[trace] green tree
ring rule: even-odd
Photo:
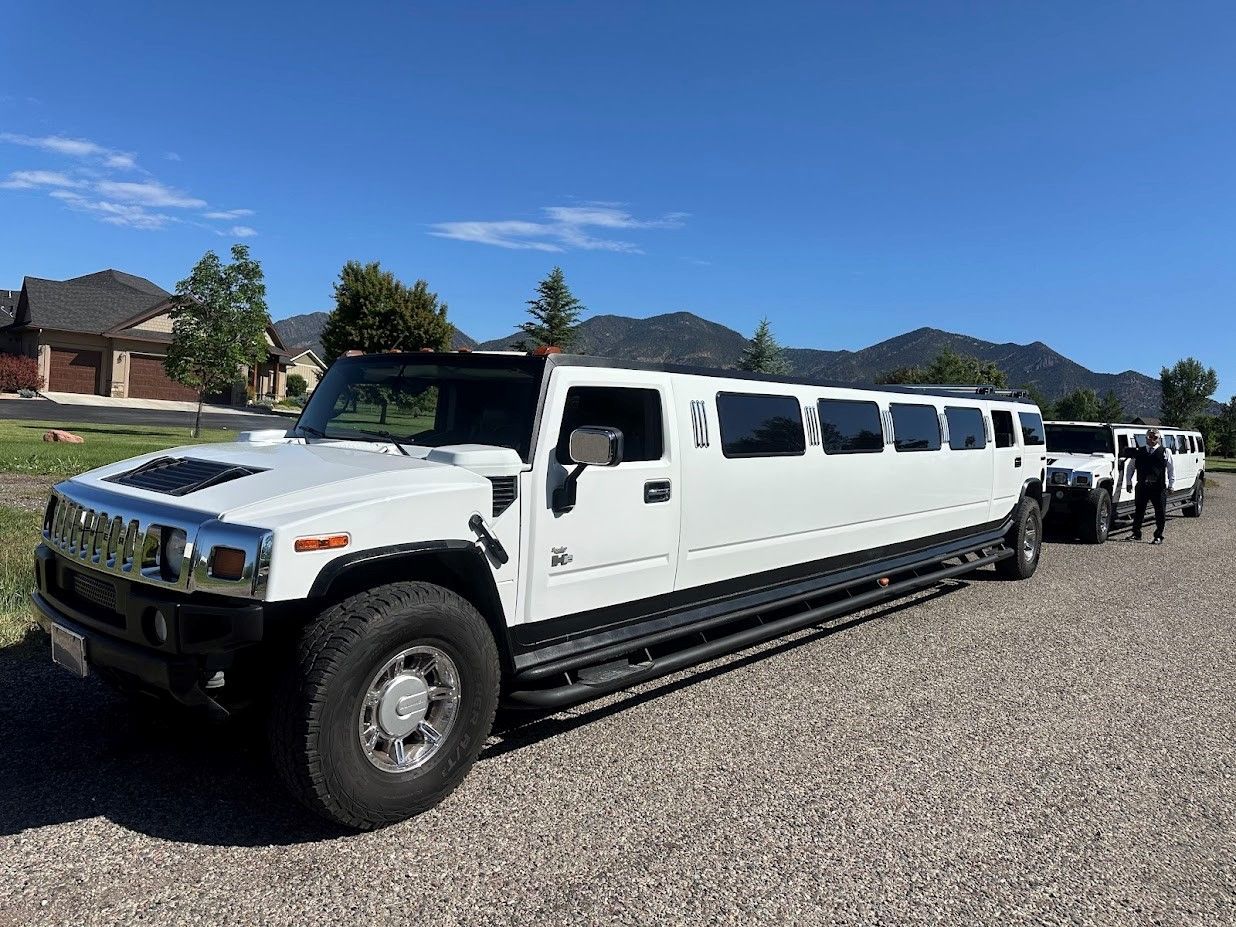
[[[307,391],[308,385],[306,378],[300,374],[292,373],[287,376],[286,383],[286,394],[291,397],[297,397],[304,396]]]
[[[449,350],[455,329],[447,319],[447,304],[439,301],[437,294],[429,291],[427,282],[420,278],[409,288],[392,273],[382,269],[379,262],[364,264],[350,260],[344,265],[334,286],[335,305],[322,330],[321,340],[328,364],[348,350],[356,349],[370,354],[389,350],[416,351],[423,349]]]
[[[1195,358],[1189,357],[1179,361],[1170,368],[1164,366],[1161,371],[1161,416],[1166,426],[1187,427],[1206,409],[1208,399],[1218,388],[1217,374],[1213,368],[1206,368]]]
[[[170,377],[198,391],[198,401],[193,436],[200,436],[202,405],[205,394],[234,383],[241,365],[258,366],[268,355],[266,334],[270,321],[266,303],[264,279],[260,264],[251,258],[247,245],[236,244],[231,247],[232,262],[225,265],[213,251],[207,251],[186,278],[177,283],[170,313],[173,325],[172,339],[164,364]]]
[[[1028,396],[1039,408],[1042,416],[1044,420],[1050,420],[1064,417],[1056,415],[1056,405],[1040,390],[1034,384],[1028,384],[1020,388],[1026,392]]]
[[[790,366],[783,353],[783,349],[774,336],[767,318],[762,318],[755,330],[738,363],[739,370],[778,375],[789,374]]]
[[[885,384],[991,385],[1000,388],[1007,388],[1007,376],[997,363],[962,354],[945,347],[927,367],[912,366],[895,369],[879,376],[875,382]]]
[[[1236,396],[1233,396],[1222,408],[1218,417],[1219,423],[1217,439],[1220,455],[1227,457],[1236,457]]]
[[[1122,423],[1125,419],[1125,411],[1123,403],[1114,391],[1109,389],[1102,398],[1098,407],[1098,421],[1106,423]]]
[[[533,320],[520,324],[524,337],[514,345],[519,349],[527,351],[540,347],[556,347],[565,352],[569,352],[576,342],[580,314],[587,309],[571,292],[561,267],[554,267],[546,278],[537,285],[537,297],[527,301],[527,311]]]
[[[1099,414],[1100,402],[1098,395],[1094,390],[1086,388],[1079,388],[1061,398],[1055,405],[1054,415],[1061,420],[1094,422],[1100,420]]]

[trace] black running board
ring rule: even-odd
[[[561,707],[599,697],[786,634],[845,613],[857,611],[893,597],[902,596],[1010,557],[1016,552],[1009,547],[988,548],[970,560],[971,554],[962,555],[960,564],[941,563],[931,570],[913,570],[874,588],[855,593],[852,587],[812,595],[801,602],[773,602],[759,609],[744,609],[728,616],[626,642],[588,654],[586,665],[580,657],[534,667],[517,675],[515,690],[508,692],[503,701],[514,707],[543,709]],[[745,622],[749,623],[740,629],[721,632],[719,636],[710,637],[708,632],[720,625]],[[767,620],[763,614],[783,612],[794,603],[809,607]],[[818,599],[831,595],[834,600],[811,608],[810,598]],[[562,681],[556,685],[536,686],[551,681],[555,675]],[[668,649],[654,656],[653,649]]]

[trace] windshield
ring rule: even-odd
[[[341,359],[332,366],[312,394],[298,422],[298,427],[332,438],[374,441],[388,440],[387,435],[406,445],[435,447],[472,443],[514,448],[527,463],[544,362],[541,357],[465,355],[444,360],[441,355],[406,355],[394,354]]]
[[[1095,426],[1063,425],[1047,424],[1046,429],[1046,440],[1049,453],[1066,454],[1114,454],[1114,449],[1112,435],[1109,429]]]

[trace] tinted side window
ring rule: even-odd
[[[1173,452],[1177,450],[1176,441],[1176,436],[1169,434],[1163,437],[1165,447]]]
[[[827,454],[881,452],[883,448],[883,432],[879,407],[875,402],[824,399],[818,401],[818,408],[823,448]]]
[[[580,387],[569,388],[556,453],[559,463],[570,464],[569,440],[572,430],[582,426],[597,426],[617,428],[623,433],[623,461],[659,460],[663,454],[663,431],[660,392],[653,389],[600,387]]]
[[[995,445],[999,448],[1015,446],[1016,442],[1012,412],[1002,410],[992,410],[992,417]]]
[[[1142,448],[1146,447],[1148,442],[1144,433],[1140,434],[1136,434],[1134,437],[1134,440],[1138,448]]]
[[[1188,436],[1186,440],[1188,441],[1190,453],[1196,453],[1197,448],[1195,436]]]
[[[1197,436],[1197,448],[1200,453],[1205,453],[1204,436]]]
[[[723,454],[727,457],[739,457],[801,455],[806,451],[801,409],[795,397],[753,394],[720,393],[716,396]]]
[[[957,407],[946,407],[945,414],[949,432],[949,447],[954,450],[984,449],[987,443],[983,416],[981,410],[975,408]]]
[[[1023,438],[1023,444],[1028,445],[1045,445],[1045,436],[1041,414],[1035,413],[1018,412]]]
[[[1125,451],[1129,448],[1129,436],[1126,434],[1120,434],[1118,437],[1117,447],[1118,445],[1118,453]]]
[[[894,424],[895,446],[896,451],[916,451],[939,450],[941,446],[941,435],[937,410],[934,406],[927,405],[894,403],[889,406]]]

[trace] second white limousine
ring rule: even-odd
[[[1011,580],[1031,577],[1040,559],[1046,452],[1040,410],[1019,395],[968,387],[859,389],[798,380],[562,355],[392,353],[341,358],[327,372],[293,429],[244,434],[238,443],[176,448],[107,466],[57,484],[52,493],[37,558],[35,602],[51,637],[53,659],[80,676],[94,671],[116,687],[225,713],[245,703],[272,703],[269,740],[277,767],[292,792],[314,811],[349,826],[368,829],[422,812],[458,785],[486,740],[498,703],[545,709],[593,698],[988,565]]]

